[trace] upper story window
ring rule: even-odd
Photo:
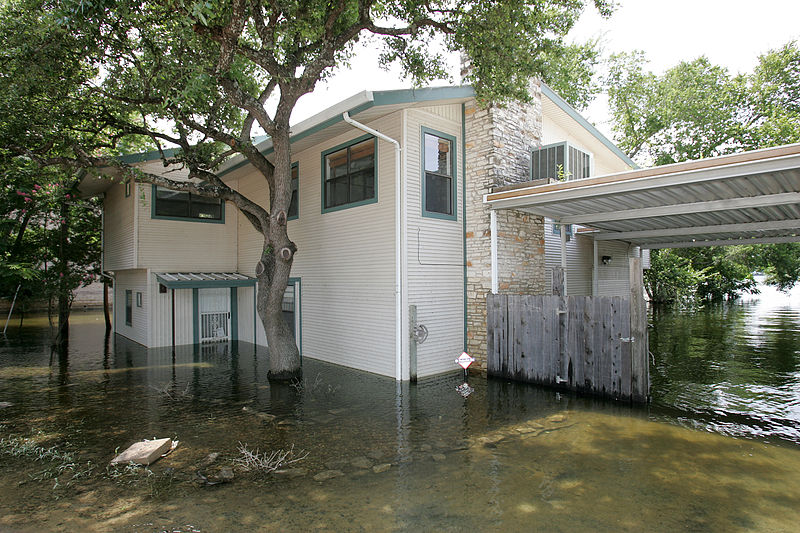
[[[589,177],[592,172],[592,159],[591,155],[571,145],[567,142],[562,142],[544,146],[532,152],[531,163],[531,179],[553,179],[561,181],[581,179]]]
[[[370,136],[366,138],[360,138],[345,145],[323,152],[323,212],[370,203],[377,201],[376,190],[376,145],[377,141],[374,137]]]
[[[154,218],[166,218],[184,220],[194,220],[220,223],[224,222],[224,204],[221,199],[208,198],[182,191],[175,191],[153,185],[153,203],[152,214]]]
[[[437,218],[456,219],[455,203],[456,199],[456,168],[455,164],[456,156],[456,142],[455,137],[424,128],[422,132],[423,148],[423,215]]]
[[[289,208],[287,215],[288,220],[299,219],[299,166],[297,162],[291,165],[291,196]]]

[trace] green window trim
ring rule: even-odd
[[[421,208],[423,217],[447,220],[457,220],[457,184],[458,180],[457,161],[457,142],[456,137],[424,126],[421,126],[421,155],[420,159],[421,179]],[[449,163],[451,168],[450,201],[450,214],[434,211],[427,210],[427,181],[425,139],[426,135],[440,138],[449,142],[452,148],[452,152]]]
[[[291,166],[291,188],[292,194],[289,208],[287,214],[287,220],[295,220],[299,219],[299,162],[294,162]]]
[[[378,145],[377,138],[371,135],[367,134],[346,142],[324,151],[321,155],[321,213],[327,213],[378,202]],[[326,159],[330,155],[341,150],[346,149],[363,142],[372,139],[374,143],[373,152],[373,197],[362,200],[326,207],[327,191],[326,183],[327,171]]]
[[[133,301],[133,290],[125,290],[125,324],[130,327],[132,327]]]
[[[152,183],[150,200],[151,208],[151,219],[162,220],[184,221],[189,222],[211,223],[216,224],[225,224],[225,201],[220,200],[220,218],[202,218],[160,215],[156,214],[156,208],[157,194],[156,196],[157,186]]]

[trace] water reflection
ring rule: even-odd
[[[797,345],[796,332],[785,332],[779,320],[755,329],[746,305],[685,316],[654,315],[654,394],[658,404],[649,409],[567,395],[500,380],[469,379],[474,392],[465,398],[455,390],[462,382],[460,371],[411,385],[305,358],[303,382],[277,386],[267,382],[268,353],[246,342],[149,351],[121,337],[104,338],[102,316],[77,316],[66,357],[52,360],[42,326],[32,322],[4,341],[0,350],[0,400],[14,405],[0,409],[0,438],[24,437],[77,454],[77,463],[98,465],[91,475],[53,489],[53,480],[35,481],[45,466],[0,453],[0,529],[24,530],[223,531],[391,530],[450,531],[478,530],[613,531],[627,530],[792,531],[800,517],[800,449],[794,444],[765,445],[759,437],[791,439],[796,412],[780,404],[775,391],[789,394],[798,356],[772,352]],[[240,442],[261,450],[296,448],[309,453],[296,477],[286,475],[258,478],[239,472],[232,483],[210,487],[196,483],[198,472],[210,477],[212,468],[233,463]],[[177,450],[152,466],[153,476],[134,482],[104,471],[116,448],[152,437],[172,437],[182,442]],[[217,466],[203,466],[211,452],[221,453]],[[767,405],[766,412],[739,408],[760,401]],[[736,439],[723,435],[738,431],[752,438]]]
[[[787,295],[763,288],[766,293],[762,298],[748,298],[739,302],[724,304],[693,311],[654,310],[652,314],[650,349],[654,359],[651,368],[652,392],[656,414],[674,418],[685,424],[726,434],[770,440],[785,440],[800,444],[800,291]]]

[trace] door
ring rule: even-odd
[[[213,342],[220,342],[230,340],[230,288],[213,288],[211,289],[201,289],[198,291],[199,299],[199,323],[200,343]]]
[[[282,303],[282,314],[292,333],[298,346],[298,349],[302,352],[301,319],[301,285],[300,278],[290,278],[286,289]]]

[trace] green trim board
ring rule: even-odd
[[[301,362],[303,357],[302,342],[302,298],[301,294],[302,282],[300,277],[290,277],[287,286],[295,286],[295,311],[297,315],[296,322],[297,320],[297,335],[296,340],[300,356]]]
[[[469,85],[457,86],[379,91],[373,91],[372,101],[363,103],[345,111],[352,117],[372,107],[427,102],[441,100],[470,98],[475,95],[474,89]],[[291,142],[295,142],[343,121],[341,114],[337,115],[290,136]],[[227,169],[220,172],[218,176],[223,176],[248,164],[248,159],[243,159]],[[274,150],[268,138],[263,141],[266,145],[258,150],[265,156],[272,154]]]
[[[163,153],[156,150],[143,152],[118,156],[116,159],[122,163],[132,164],[157,160],[161,159]],[[174,157],[179,152],[180,148],[172,148],[163,150],[164,157],[169,158]]]
[[[200,341],[199,322],[199,288],[192,288],[192,319],[193,325],[192,329],[193,333],[193,344],[198,345]]]
[[[226,224],[225,206],[226,202],[222,199],[220,207],[220,219],[185,217],[158,215],[156,213],[156,194],[157,186],[152,183],[151,188],[150,202],[151,212],[151,219],[160,220],[182,221],[189,222],[194,222],[220,224]]]
[[[457,142],[456,137],[425,126],[421,126],[420,142],[421,152],[420,162],[421,178],[421,212],[423,217],[447,220],[457,220],[457,214],[458,210],[457,201],[457,189],[458,175],[457,168],[458,164],[457,151]],[[450,141],[453,152],[451,158],[452,175],[451,178],[451,208],[452,214],[448,214],[426,210],[427,202],[427,193],[425,159],[426,155],[425,144],[425,135],[428,134]]]
[[[238,300],[237,287],[235,286],[230,287],[230,341],[238,341],[239,336],[238,333]]]
[[[590,123],[576,110],[548,86],[542,82],[541,87],[542,93],[546,96],[573,119],[577,122],[622,160],[633,168],[638,170],[639,166],[632,160],[604,135]]]
[[[321,213],[328,213],[378,202],[378,186],[379,182],[378,177],[379,160],[378,139],[370,134],[366,134],[338,145],[326,150],[321,153]],[[353,145],[360,143],[370,139],[374,139],[374,154],[373,159],[374,163],[373,176],[373,182],[374,194],[373,198],[363,200],[344,204],[326,208],[325,204],[326,198],[326,156]]]

